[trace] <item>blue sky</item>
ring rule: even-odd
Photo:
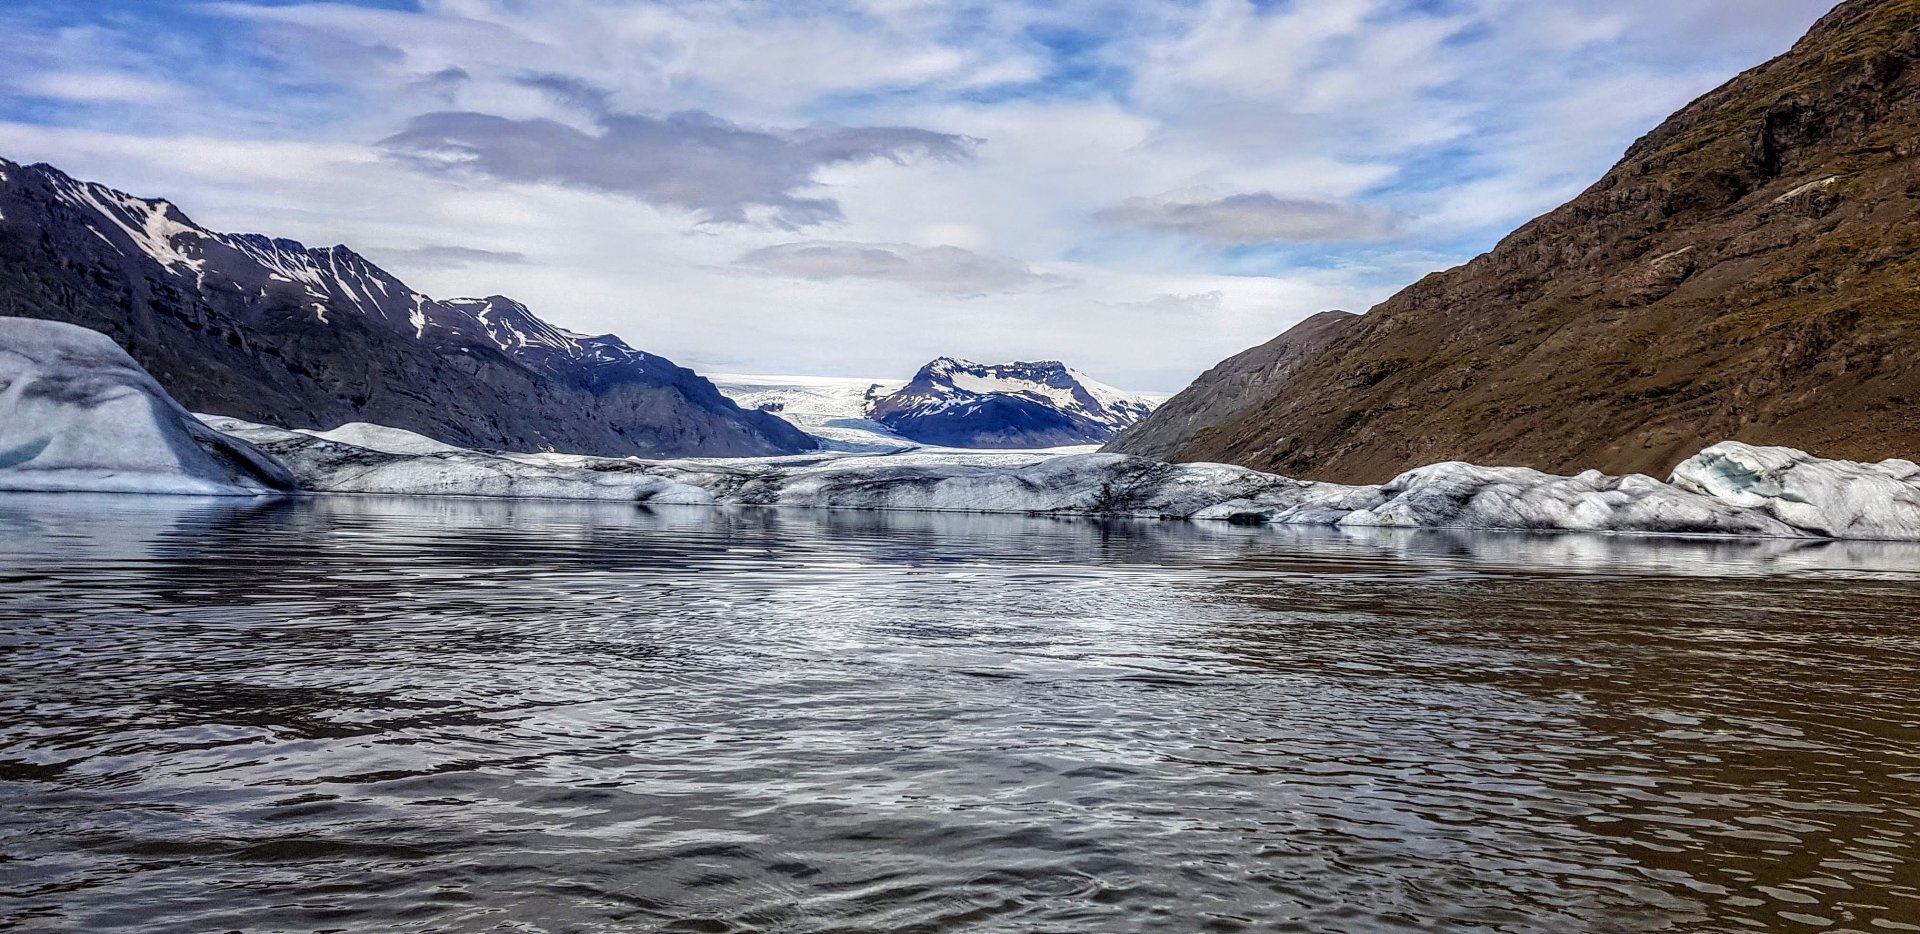
[[[1826,0],[1084,0],[1079,2],[460,0],[23,1],[0,9],[0,157],[45,162],[143,195],[168,197],[209,227],[352,245],[434,296],[508,293],[564,327],[620,333],[639,345],[708,371],[901,376],[935,355],[1065,360],[1111,383],[1172,391],[1214,362],[1327,307],[1363,310],[1424,273],[1463,261],[1595,180],[1632,140],[1690,99],[1786,48],[1832,5]]]

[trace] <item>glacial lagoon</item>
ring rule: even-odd
[[[6,495],[0,510],[0,928],[27,930],[660,931],[1920,931],[1920,545],[1246,527],[1202,523],[456,499],[325,497],[265,504],[157,497]]]

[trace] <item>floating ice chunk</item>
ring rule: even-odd
[[[262,495],[293,489],[294,475],[254,447],[210,429],[184,410],[111,339],[95,331],[59,322],[0,316],[0,491],[76,491],[218,495]]]
[[[1874,464],[1821,459],[1795,449],[1783,447],[1759,447],[1729,441],[1713,446],[1677,466],[1671,481],[1677,487],[1735,505],[1761,511],[1785,523],[1822,536],[1855,539],[1920,540],[1920,466],[1909,460],[1889,460]]]

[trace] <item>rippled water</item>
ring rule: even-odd
[[[675,931],[1391,931],[1920,930],[1920,551],[1903,546],[1651,541],[1600,537],[1306,532],[1175,523],[1106,523],[956,516],[339,498],[253,508],[135,498],[4,498],[0,524],[0,927],[58,930]]]

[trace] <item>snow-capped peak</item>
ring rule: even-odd
[[[903,393],[928,397],[928,402],[943,402],[949,406],[979,397],[999,395],[1025,397],[1066,412],[1083,415],[1096,422],[1122,428],[1144,417],[1152,408],[1151,402],[1094,380],[1057,360],[1025,361],[1002,364],[983,364],[952,357],[940,357],[923,367]]]
[[[1100,442],[1149,415],[1153,402],[1093,380],[1057,360],[986,364],[945,356],[924,365],[905,389],[869,400],[870,416],[905,436],[929,443],[974,447],[985,446],[1022,447]]]

